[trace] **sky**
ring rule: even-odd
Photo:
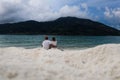
[[[116,28],[120,30],[120,0],[0,0],[0,24],[7,23],[22,22],[20,21],[33,20],[39,21],[41,22],[54,20],[60,17],[66,17],[68,16],[82,18],[91,19],[91,20],[100,22],[110,26]]]

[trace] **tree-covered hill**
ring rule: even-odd
[[[0,24],[0,34],[42,34],[57,35],[89,35],[87,36],[92,35],[94,36],[99,35],[120,35],[120,31],[111,27],[110,27],[98,22],[92,21],[88,19],[83,19],[72,17],[61,17],[63,18],[59,18],[53,21],[42,22],[32,21],[33,20],[29,21],[28,21],[16,23]]]

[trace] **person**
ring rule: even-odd
[[[47,39],[49,38],[46,36],[44,41],[42,43],[42,47],[45,49],[50,49],[50,47],[51,41]]]
[[[57,46],[57,42],[55,37],[52,37],[51,43],[50,44],[50,48],[56,48]]]

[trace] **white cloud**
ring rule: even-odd
[[[105,10],[104,14],[105,16],[105,20],[108,21],[109,25],[116,27],[118,29],[120,29],[119,25],[120,27],[120,8],[114,8],[114,9],[106,7]]]
[[[114,9],[112,12],[115,17],[119,17],[120,19],[120,8],[116,8],[118,9]]]
[[[5,11],[2,4],[0,2],[0,15],[4,13]]]
[[[65,6],[61,8],[58,14],[61,14],[59,15],[64,17],[65,16],[76,16],[76,17],[80,16],[79,7],[75,6],[71,7],[67,5],[65,5]]]
[[[53,10],[55,9],[51,8],[50,3],[49,5],[48,0],[25,0],[27,1],[19,0],[1,0],[0,3],[1,4],[3,5],[0,5],[0,21],[1,23],[8,22],[16,22],[24,20],[31,20],[44,21],[53,20],[60,17],[72,16],[84,18],[88,18],[87,10],[83,11],[81,10],[79,6],[70,6],[66,5],[62,6],[59,10],[55,11]],[[87,9],[87,5],[86,4],[82,4],[82,8],[83,8]]]
[[[107,7],[105,9],[104,15],[109,18],[120,18],[120,8],[111,9]]]
[[[81,6],[83,8],[87,11],[88,9],[88,7],[86,3],[82,3]]]
[[[104,15],[109,18],[112,18],[113,16],[113,14],[112,14],[110,9],[107,7],[105,9]]]
[[[53,20],[60,17],[65,17],[70,16],[82,18],[90,18],[87,16],[87,12],[83,11],[80,11],[80,8],[77,6],[70,6],[66,5],[62,7],[61,8],[60,10],[55,12],[48,10],[45,12],[41,14],[39,14],[36,20],[41,21]]]

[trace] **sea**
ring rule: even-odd
[[[104,44],[120,44],[120,36],[71,36],[55,35],[48,35],[50,41],[52,37],[56,37],[58,44],[58,48],[65,49],[84,49],[93,47]],[[42,41],[45,39],[43,38],[47,35],[0,35],[0,48],[9,47],[16,47],[31,48],[29,49],[33,48],[36,48],[41,47]]]

